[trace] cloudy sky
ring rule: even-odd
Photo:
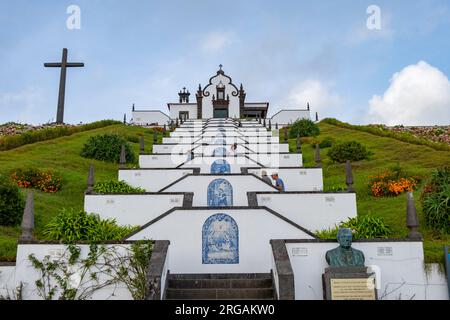
[[[87,122],[102,119],[121,119],[126,111],[129,118],[132,102],[139,109],[158,109],[167,112],[166,102],[177,102],[177,93],[184,85],[194,93],[199,83],[206,84],[221,63],[237,85],[244,83],[248,101],[269,101],[271,113],[288,108],[304,108],[309,101],[313,111],[318,111],[320,117],[332,117],[352,123],[423,124],[450,124],[450,2],[446,0],[401,1],[397,0],[262,1],[250,0],[243,1],[181,0],[154,1],[134,0],[59,0],[0,0],[0,123],[11,121],[42,123],[55,120],[59,78],[59,69],[44,69],[43,63],[60,61],[62,47],[69,48],[69,61],[86,63],[86,68],[68,70],[65,120],[70,123]],[[67,7],[77,4],[81,10],[81,29],[67,29]],[[381,15],[380,29],[367,28],[378,25],[372,10],[367,10],[370,5],[379,6]]]

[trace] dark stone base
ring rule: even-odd
[[[325,273],[322,275],[323,291],[323,296],[324,300],[334,300],[332,297],[332,290],[331,279],[367,279],[372,276],[374,276],[374,273],[368,273],[367,267],[330,267],[325,269]],[[378,299],[377,292],[375,288],[373,288],[376,301]],[[351,300],[358,300],[358,298],[354,297],[356,298]]]

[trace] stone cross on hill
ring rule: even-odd
[[[62,55],[62,59],[60,63],[44,63],[45,68],[46,67],[61,68],[60,80],[59,93],[58,101],[57,114],[56,123],[63,123],[64,117],[64,106],[65,94],[66,74],[67,68],[74,67],[84,67],[84,63],[71,63],[67,61],[68,50],[64,47]]]

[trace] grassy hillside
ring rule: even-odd
[[[425,178],[436,168],[450,164],[450,151],[438,151],[426,146],[402,142],[391,138],[375,136],[369,133],[348,129],[320,122],[321,135],[317,138],[321,140],[325,137],[332,137],[339,141],[355,140],[363,144],[374,153],[371,159],[352,163],[357,199],[358,215],[376,215],[382,217],[392,231],[392,237],[407,237],[408,230],[406,226],[406,195],[401,195],[397,197],[376,198],[369,195],[367,185],[369,176],[378,174],[392,166],[399,164],[412,175],[420,175]],[[443,262],[443,245],[450,245],[450,235],[440,235],[425,227],[419,198],[424,183],[415,193],[415,201],[421,224],[420,232],[423,234],[426,259],[427,262]],[[321,151],[325,190],[329,190],[334,186],[345,185],[345,165],[333,163],[327,156],[328,148]],[[314,166],[314,151],[310,144],[302,146],[306,166]],[[291,150],[295,150],[295,139],[289,141]]]
[[[150,151],[153,138],[150,130],[144,128],[115,125],[48,141],[25,146],[9,151],[0,152],[0,173],[9,174],[15,168],[30,166],[57,171],[63,175],[63,189],[55,194],[46,194],[35,190],[36,233],[39,238],[43,227],[63,207],[82,208],[89,164],[94,163],[96,181],[117,178],[118,165],[85,159],[79,156],[80,151],[88,136],[110,132],[114,132],[128,136],[145,135],[146,151]],[[374,214],[384,218],[393,232],[392,237],[403,237],[407,236],[406,219],[406,199],[404,195],[394,198],[374,198],[369,196],[366,184],[368,176],[376,174],[391,166],[399,163],[408,171],[425,177],[437,167],[450,164],[450,151],[437,151],[425,146],[406,143],[390,138],[376,136],[368,133],[322,123],[320,124],[321,134],[318,139],[329,136],[339,140],[356,140],[367,146],[374,154],[371,160],[353,163],[358,205],[358,211],[360,215]],[[450,243],[450,236],[439,235],[424,227],[419,198],[420,189],[416,194],[416,203],[422,224],[421,231],[425,239],[425,253],[427,262],[441,261],[443,256],[442,246]],[[337,185],[345,185],[345,172],[344,165],[332,163],[326,155],[327,150],[322,150],[325,189],[328,190]],[[19,228],[0,227],[0,260],[14,259],[17,239],[21,233]],[[314,166],[313,148],[305,143],[303,150],[306,166]],[[295,150],[295,139],[289,141],[291,146],[291,150]],[[138,152],[139,144],[131,143],[134,150]]]
[[[0,152],[0,174],[10,175],[11,171],[17,168],[28,167],[34,167],[42,169],[50,169],[61,174],[63,178],[62,185],[62,190],[55,194],[48,194],[35,190],[35,216],[36,234],[39,238],[42,229],[61,208],[83,208],[84,193],[86,186],[89,165],[93,163],[95,167],[95,180],[117,179],[117,164],[103,162],[83,158],[79,155],[82,147],[89,137],[93,135],[108,133],[117,133],[127,136],[136,136],[143,133],[145,138],[146,151],[150,151],[153,140],[153,134],[151,130],[138,127],[132,127],[121,125],[114,125],[108,127],[75,134],[70,136],[24,146],[13,150]],[[0,260],[12,260],[15,256],[17,240],[20,234],[20,228],[0,227]],[[137,155],[139,153],[139,143],[130,143]],[[29,190],[21,190],[25,194]]]

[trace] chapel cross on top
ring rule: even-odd
[[[67,68],[74,67],[84,67],[84,63],[71,63],[67,61],[68,50],[64,47],[62,54],[62,59],[60,63],[44,63],[44,67],[57,68],[61,68],[60,81],[57,112],[57,117],[56,122],[60,124],[64,122],[64,106],[65,94],[66,74]]]

